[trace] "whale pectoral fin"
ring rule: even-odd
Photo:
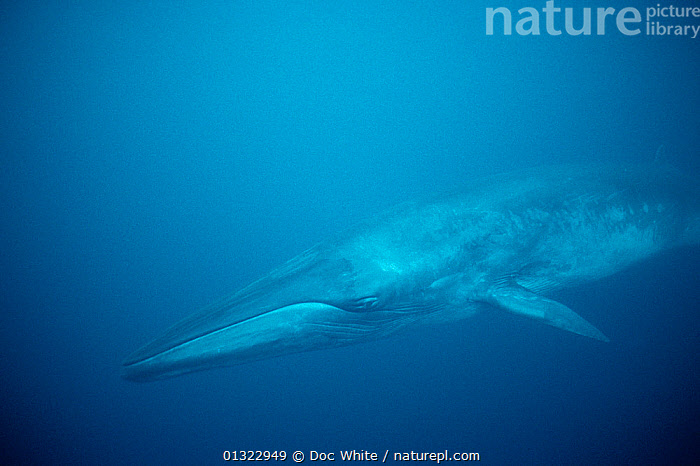
[[[528,317],[558,328],[609,343],[608,338],[599,330],[565,305],[538,295],[519,285],[514,284],[507,286],[501,286],[489,289],[485,297],[485,301],[494,306],[512,313]]]

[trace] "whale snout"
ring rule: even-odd
[[[121,375],[124,379],[139,382],[154,381],[203,370],[240,364],[282,355],[318,349],[342,346],[384,335],[391,330],[394,319],[391,313],[384,312],[360,313],[347,311],[324,303],[310,302],[286,306],[222,327],[214,325],[211,330],[184,341],[178,333],[170,331],[167,337],[145,346],[124,360]],[[186,320],[178,326],[187,329]]]

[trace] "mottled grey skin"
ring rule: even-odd
[[[557,167],[495,177],[472,185],[467,193],[429,204],[401,206],[369,222],[357,226],[336,239],[315,246],[239,292],[170,328],[163,336],[140,349],[124,361],[123,376],[129,380],[149,381],[216,367],[232,365],[295,352],[341,346],[386,336],[409,324],[462,319],[479,312],[505,310],[602,341],[608,341],[602,333],[564,305],[544,297],[559,289],[605,277],[672,247],[700,244],[700,198],[696,181],[664,165],[642,167]]]

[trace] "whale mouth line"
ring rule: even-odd
[[[139,353],[143,352],[143,348],[135,352],[134,355],[127,357],[122,363],[122,367],[128,368],[140,365],[146,363],[167,353],[202,339],[233,328],[242,324],[245,324],[277,312],[300,309],[313,310],[334,310],[344,312],[353,312],[332,305],[320,302],[310,301],[290,304],[261,313],[230,324],[215,328],[182,341],[149,355],[141,357],[134,357]]]

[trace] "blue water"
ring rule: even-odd
[[[661,143],[677,167],[697,174],[700,139],[699,38],[608,35],[523,37],[485,34],[486,7],[542,8],[545,2],[439,1],[274,1],[180,2],[3,2],[0,8],[0,445],[5,464],[220,464],[224,450],[342,451],[477,451],[485,464],[672,463],[693,460],[700,426],[699,250],[689,249],[666,254],[607,280],[562,293],[559,298],[612,338],[607,345],[498,312],[451,325],[414,329],[385,341],[296,355],[149,384],[132,384],[119,378],[120,360],[182,317],[245,284],[318,241],[398,203],[458,190],[474,177],[528,166],[603,159],[649,162]],[[646,3],[610,1],[584,5],[645,8]],[[585,2],[556,3],[580,9]]]

